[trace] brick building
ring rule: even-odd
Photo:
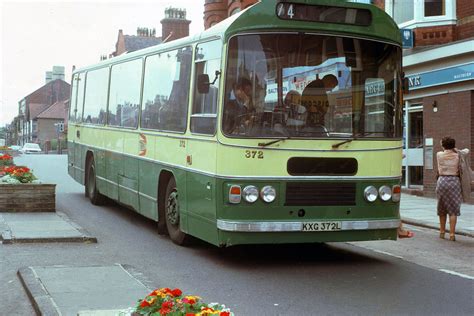
[[[204,9],[204,28],[207,29],[212,26],[218,23],[228,17],[240,11],[259,1],[256,0],[205,0]]]
[[[69,99],[70,89],[70,85],[66,82],[60,79],[56,79],[48,82],[44,85],[28,95],[19,101],[18,131],[19,135],[18,144],[21,145],[28,142],[35,142],[40,143],[39,136],[38,116],[56,102]]]
[[[167,42],[184,37],[189,36],[189,27],[190,21],[186,19],[186,10],[177,8],[167,8],[165,11],[165,18],[160,21],[162,25],[162,32],[161,37],[156,37],[156,30],[142,27],[137,28],[137,35],[125,35],[122,30],[119,29],[117,41],[115,47],[115,51],[111,53],[109,57],[113,57],[145,48],[157,45],[163,42]]]
[[[384,0],[381,4],[385,11],[393,17],[401,29],[410,30],[413,34],[413,48],[404,49],[403,58],[403,68],[410,82],[410,91],[405,97],[405,135],[404,184],[406,189],[427,196],[434,196],[436,183],[436,152],[441,150],[440,141],[443,136],[450,135],[456,139],[458,148],[471,148],[471,167],[474,160],[474,125],[474,5],[472,0],[426,0],[409,2],[394,0]]]

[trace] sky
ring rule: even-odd
[[[161,36],[161,25],[160,20],[164,18],[164,10],[169,6],[187,9],[187,19],[191,21],[190,35],[203,31],[203,20],[204,0],[140,0],[136,1],[110,0],[78,0],[74,1],[66,0],[32,1],[16,0],[0,0],[0,127],[11,122],[18,113],[18,101],[45,84],[45,71],[51,71],[54,65],[65,66],[65,81],[70,82],[73,64],[78,68],[99,62],[101,55],[108,55],[114,51],[119,28],[127,35],[136,35],[137,27],[155,28],[157,36]]]

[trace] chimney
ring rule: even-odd
[[[46,84],[52,81],[52,73],[53,75],[52,71],[46,71],[45,74],[45,82]]]
[[[189,27],[190,21],[186,19],[186,10],[182,9],[169,7],[170,8],[165,9],[165,18],[161,20],[162,28],[162,39],[167,39],[168,42],[177,39],[188,36],[189,34]]]

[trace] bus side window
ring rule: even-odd
[[[191,117],[191,132],[202,134],[214,135],[216,131],[218,91],[220,76],[220,61],[221,42],[218,40],[214,41],[198,44],[196,48],[195,67],[196,67],[195,76],[194,99]],[[199,93],[197,86],[197,77],[202,74],[207,74],[210,80],[209,91],[206,93]]]
[[[147,129],[177,132],[185,132],[187,121],[188,95],[190,80],[192,48],[188,46],[175,50],[161,53],[146,57],[142,106],[141,123],[141,127]]]
[[[107,101],[109,70],[108,66],[87,72],[86,78],[86,82],[84,106],[84,110],[83,114],[85,123],[100,125],[105,125],[105,113],[107,106]]]

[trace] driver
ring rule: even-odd
[[[230,134],[233,132],[243,124],[247,125],[249,122],[248,116],[250,115],[250,103],[251,99],[252,83],[249,79],[242,77],[237,82],[234,86],[232,91],[231,91],[229,99],[225,106],[223,120],[223,130],[225,134]]]

